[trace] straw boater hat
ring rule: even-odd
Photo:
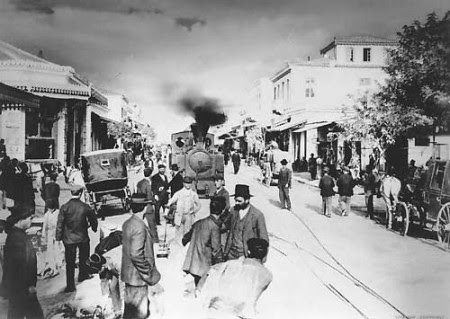
[[[71,193],[73,196],[77,196],[80,195],[83,191],[83,186],[74,184],[74,185],[71,186],[70,191],[71,189]]]

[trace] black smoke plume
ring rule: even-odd
[[[191,127],[195,136],[197,140],[201,142],[207,133],[210,126],[220,125],[224,123],[227,119],[222,107],[217,99],[208,98],[204,97],[194,97],[190,96],[188,97],[184,97],[179,100],[179,104],[183,111],[193,116],[195,120],[195,122]]]

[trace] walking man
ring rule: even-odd
[[[369,165],[366,166],[366,171],[363,177],[363,183],[365,195],[365,201],[367,209],[367,212],[366,217],[370,217],[371,221],[374,217],[373,214],[374,210],[373,201],[373,196],[377,193],[376,189],[377,185],[376,181],[376,177],[373,173],[372,167]]]
[[[196,192],[191,188],[193,180],[190,176],[185,176],[183,180],[183,189],[179,191],[172,197],[168,203],[167,207],[169,207],[173,204],[176,204],[176,210],[174,220],[177,227],[177,231],[181,229],[180,238],[186,234],[191,228],[194,222],[195,218],[195,214],[199,211],[200,207],[200,203],[199,198]]]
[[[353,196],[353,190],[355,183],[350,173],[349,167],[345,166],[343,170],[343,174],[340,175],[337,181],[338,192],[339,196],[339,208],[342,216],[348,216],[351,206],[351,196]]]
[[[159,281],[161,276],[156,267],[153,246],[153,242],[148,228],[144,223],[142,215],[146,205],[150,203],[142,196],[137,195],[132,198],[131,205],[132,212],[129,218],[124,223],[122,227],[122,248],[121,279],[125,283],[124,308],[123,319],[141,319],[148,318],[150,312],[148,294],[149,286],[155,286]]]
[[[316,158],[314,158],[314,154],[312,152],[311,155],[309,159],[308,160],[308,169],[311,175],[311,180],[315,180],[316,179],[317,171],[317,165]]]
[[[155,212],[153,205],[153,194],[151,184],[150,177],[152,173],[152,168],[144,168],[144,178],[136,184],[136,194],[143,194],[145,199],[148,203],[145,208],[144,217],[146,219],[149,229],[153,241],[157,243],[159,240],[157,230]]]
[[[208,318],[255,318],[257,301],[261,295],[268,287],[272,281],[273,277],[272,273],[264,266],[263,262],[266,258],[269,244],[266,240],[259,238],[251,238],[246,243],[248,250],[248,254],[237,259],[213,265],[206,275],[202,279],[199,284],[198,288],[204,307],[208,313]]]
[[[183,236],[182,242],[184,246],[190,242],[190,243],[183,266],[183,271],[190,274],[194,277],[195,286],[197,286],[202,276],[209,270],[210,266],[223,261],[223,255],[222,251],[220,230],[221,224],[219,217],[224,211],[226,203],[224,197],[212,197],[210,203],[210,215],[203,219],[196,221],[193,225],[190,231]]]
[[[279,189],[279,196],[282,208],[285,209],[291,210],[291,203],[290,199],[289,190],[291,189],[292,173],[292,172],[287,166],[288,163],[286,159],[283,159],[281,162],[282,166],[279,173],[278,187]]]
[[[234,174],[237,174],[239,170],[240,166],[241,158],[239,154],[239,151],[236,150],[233,154],[232,156],[232,160],[234,169]]]
[[[151,179],[151,188],[154,195],[155,201],[155,216],[156,224],[160,226],[160,208],[166,204],[168,200],[168,195],[167,190],[169,185],[167,177],[165,174],[165,164],[158,164],[158,173],[154,175]]]
[[[31,226],[32,216],[32,212],[22,207],[15,207],[11,209],[12,214],[6,219],[7,233],[8,233],[4,249],[4,265],[3,284],[9,301],[9,305],[7,319],[17,319],[30,318],[37,319],[44,318],[43,312],[39,303],[36,292],[37,274],[37,261],[36,254],[31,242],[25,231]]]
[[[229,260],[232,259],[236,259],[242,256],[248,257],[248,250],[247,241],[251,238],[261,238],[269,242],[268,234],[263,213],[250,204],[250,198],[251,196],[248,185],[240,184],[235,185],[235,193],[234,195],[236,204],[231,214],[230,223],[230,228],[224,251],[225,258]]]
[[[329,174],[329,168],[325,166],[324,171],[324,175],[320,180],[319,185],[320,191],[321,189],[322,202],[322,206],[323,214],[327,217],[331,217],[332,207],[332,200],[334,193],[333,187],[334,188],[335,187],[335,183],[333,179]]]
[[[91,227],[94,232],[97,232],[98,223],[96,215],[89,205],[83,203],[80,198],[84,188],[80,185],[72,185],[71,190],[72,198],[66,204],[62,205],[58,218],[56,233],[56,240],[61,241],[62,239],[65,248],[66,270],[66,281],[67,285],[64,292],[71,292],[75,290],[74,271],[75,273],[75,263],[77,248],[79,255],[79,266],[78,283],[90,278],[86,264],[90,252],[90,241],[87,228]]]

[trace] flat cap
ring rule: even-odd
[[[185,176],[183,179],[183,183],[192,183],[193,181],[192,177],[188,176]]]

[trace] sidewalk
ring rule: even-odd
[[[319,179],[313,180],[311,180],[311,177],[309,172],[293,172],[293,179],[299,182],[300,183],[308,185],[314,187],[318,188],[319,184]],[[354,195],[364,195],[364,191],[362,187],[358,185],[354,187]]]

